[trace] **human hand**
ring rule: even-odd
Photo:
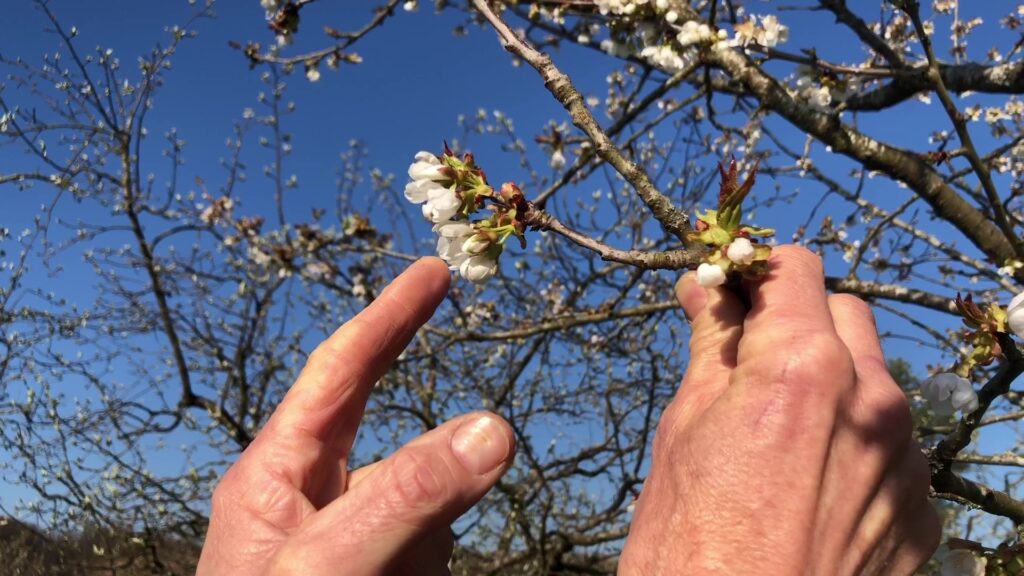
[[[783,575],[910,574],[928,559],[937,546],[942,526],[928,500],[929,468],[911,432],[911,415],[904,395],[887,370],[870,308],[850,295],[825,295],[821,259],[805,249],[788,246],[774,249],[769,276],[751,289],[752,309],[747,313],[735,296],[722,288],[703,290],[689,274],[677,285],[677,296],[692,324],[689,367],[678,394],[663,414],[654,441],[651,470],[638,501],[630,534],[620,561],[620,574],[742,574]]]
[[[197,573],[201,575],[366,574],[449,574],[447,566],[453,548],[449,524],[479,500],[498,480],[512,460],[514,441],[509,425],[491,413],[464,415],[427,432],[380,462],[349,472],[347,461],[370,390],[445,296],[449,282],[448,268],[435,257],[418,261],[392,283],[368,308],[335,332],[311,354],[301,374],[261,432],[221,480],[214,493],[211,518]]]

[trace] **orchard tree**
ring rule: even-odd
[[[830,290],[855,294],[872,303],[886,339],[916,344],[915,357],[892,367],[914,410],[916,430],[930,461],[933,496],[947,518],[948,541],[936,560],[966,573],[1016,574],[1024,565],[1018,528],[1024,521],[1016,423],[1024,417],[1024,396],[1012,386],[1024,367],[1016,338],[1024,336],[1022,200],[1024,93],[1022,8],[1009,3],[817,0],[798,5],[730,0],[557,0],[530,2],[387,1],[348,31],[325,25],[322,47],[298,51],[291,43],[334,9],[347,20],[352,10],[321,0],[261,0],[270,32],[232,45],[267,88],[234,124],[220,174],[188,174],[186,134],[149,135],[146,122],[176,51],[213,17],[212,5],[196,6],[193,19],[167,30],[171,37],[129,67],[108,49],[80,47],[75,27],[57,18],[58,2],[37,1],[59,47],[44,57],[2,55],[6,73],[0,97],[0,145],[30,157],[0,171],[0,184],[36,194],[42,207],[25,231],[0,229],[0,369],[6,478],[38,495],[11,511],[54,539],[92,538],[92,556],[63,551],[67,562],[85,570],[182,570],[175,562],[202,540],[210,491],[224,468],[252,441],[320,336],[357,312],[409,261],[435,250],[460,276],[445,304],[375,389],[362,430],[360,460],[376,459],[402,441],[470,409],[491,409],[510,421],[520,446],[513,468],[479,505],[455,525],[457,574],[613,573],[646,472],[653,431],[685,368],[686,327],[671,296],[674,278],[690,268],[704,286],[741,287],[767,273],[776,233],[822,254]],[[535,69],[534,98],[555,100],[565,111],[525,137],[502,111],[468,114],[428,152],[387,150],[409,159],[408,179],[374,168],[358,140],[342,152],[336,193],[307,215],[288,209],[299,179],[287,176],[294,142],[286,126],[302,113],[288,100],[286,80],[312,83],[342,66],[374,66],[355,50],[368,35],[387,35],[389,21],[428,8],[458,19],[457,33],[497,35],[495,63]],[[607,71],[606,94],[598,98],[575,86],[568,45],[586,48]],[[514,163],[475,157],[467,142],[497,138]],[[61,284],[71,259],[87,266],[93,288]],[[1012,439],[1005,453],[982,450],[984,437]],[[261,213],[247,207],[267,188],[272,208]],[[166,467],[166,445],[185,446]],[[251,181],[250,157],[263,165]]]

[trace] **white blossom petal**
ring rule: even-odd
[[[742,265],[747,265],[753,262],[755,252],[753,245],[749,239],[741,237],[733,240],[728,247],[726,251],[726,256],[734,263]]]
[[[1012,299],[1008,307],[1008,313],[1007,322],[1011,331],[1019,337],[1024,338],[1024,291]]]
[[[698,267],[697,274],[697,280],[699,285],[705,288],[712,288],[724,284],[726,280],[726,275],[723,269],[716,264],[703,263]]]
[[[442,172],[444,167],[436,156],[428,152],[422,151],[416,154],[415,161],[408,169],[408,176],[415,181],[422,180],[443,181],[447,178]]]
[[[485,255],[476,255],[468,258],[461,263],[459,267],[459,271],[462,276],[468,280],[475,283],[483,283],[493,276],[497,270],[497,261],[492,259]]]
[[[405,190],[405,196],[407,200],[415,204],[421,204],[429,199],[428,193],[432,190],[438,188],[444,189],[441,185],[435,182],[427,180],[420,180],[407,183]]]

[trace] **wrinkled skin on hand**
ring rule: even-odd
[[[198,575],[407,575],[446,575],[452,550],[451,523],[476,502],[494,485],[510,464],[515,449],[511,429],[500,417],[485,412],[462,416],[427,432],[382,461],[350,472],[347,461],[370,390],[445,296],[449,282],[448,268],[436,257],[418,261],[390,285],[368,308],[333,334],[311,354],[305,368],[263,430],[222,478],[213,495],[211,520],[198,569]]]
[[[767,278],[752,286],[750,312],[725,288],[701,289],[689,273],[677,285],[677,296],[692,324],[691,363],[676,397],[663,414],[655,437],[652,466],[638,502],[630,534],[620,561],[620,575],[680,574],[837,575],[863,574],[908,575],[928,559],[937,546],[942,526],[928,499],[929,473],[927,463],[911,433],[911,418],[906,398],[887,370],[871,311],[864,302],[849,295],[826,295],[821,260],[809,251],[790,246],[774,249]]]

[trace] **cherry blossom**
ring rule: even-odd
[[[734,239],[729,245],[726,251],[726,256],[734,263],[743,265],[747,265],[753,262],[755,251],[753,245],[749,239],[741,237]]]
[[[956,549],[944,551],[940,548],[939,556],[941,560],[941,567],[940,576],[984,576],[986,572],[987,558],[980,557],[969,550],[963,549]]]
[[[765,16],[752,16],[749,20],[734,27],[735,37],[731,44],[738,46],[747,46],[752,43],[765,47],[771,48],[788,40],[789,28],[780,23],[775,15],[767,15]]]
[[[1014,297],[1009,304],[1007,312],[1007,324],[1011,331],[1019,337],[1024,338],[1024,292]]]
[[[479,233],[473,225],[465,222],[447,222],[435,226],[434,230],[438,235],[437,251],[439,256],[448,263],[450,268],[457,271],[465,278],[475,283],[483,283],[497,272],[497,258],[493,255],[492,244]]]
[[[705,263],[701,263],[697,270],[697,281],[699,285],[705,288],[712,288],[724,284],[726,280],[726,275],[724,270],[717,264]]]
[[[715,35],[707,24],[696,22],[698,21],[689,20],[682,27],[676,38],[680,45],[686,46],[706,41],[712,39]]]
[[[960,410],[964,414],[972,412],[979,407],[978,398],[976,393],[968,380],[951,372],[944,372],[935,375],[924,381],[920,386],[921,392],[937,415],[948,416]]]
[[[405,196],[411,203],[422,204],[422,214],[429,220],[435,223],[445,222],[457,213],[463,202],[455,190],[454,185],[445,174],[445,169],[438,158],[429,152],[419,152],[416,156],[416,161],[410,166],[408,173],[412,181],[405,186]]]

